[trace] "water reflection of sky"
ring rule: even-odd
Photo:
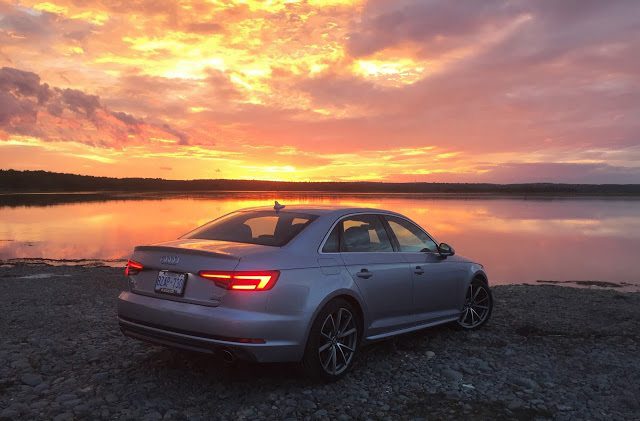
[[[278,195],[261,193],[253,196],[245,194],[228,197],[119,200],[100,202],[81,202],[48,206],[0,207],[0,259],[23,258],[77,259],[84,258],[110,259],[125,258],[135,245],[172,239],[216,217],[239,208],[269,204],[276,198],[286,203],[336,204],[390,209],[406,215],[418,222],[439,240],[452,244],[459,253],[484,263],[492,279],[498,283],[533,281],[538,279],[557,280],[577,280],[640,281],[640,268],[636,261],[640,253],[640,200],[587,200],[445,199],[369,196],[308,195]]]

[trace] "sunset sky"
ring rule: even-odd
[[[231,178],[285,180],[367,180],[386,181],[640,183],[640,1],[542,0],[405,0],[391,1],[307,0],[230,1],[101,0],[0,1],[0,168],[37,169],[95,175],[175,178]]]

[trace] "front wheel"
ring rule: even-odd
[[[491,292],[487,283],[480,279],[474,279],[470,284],[467,290],[463,310],[457,323],[461,328],[470,330],[480,328],[488,321],[492,311],[493,301]]]
[[[311,328],[303,361],[303,365],[307,373],[314,377],[329,381],[333,381],[339,379],[351,368],[359,343],[360,334],[359,330],[361,325],[356,311],[350,303],[342,299],[335,299],[327,304],[318,315]]]

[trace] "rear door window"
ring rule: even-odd
[[[355,215],[344,219],[339,226],[341,227],[340,248],[341,252],[392,252],[394,251],[388,236],[380,218],[376,215],[370,214],[366,215]]]

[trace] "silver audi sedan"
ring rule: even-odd
[[[240,359],[262,362],[300,361],[309,374],[327,380],[337,379],[349,370],[360,347],[370,342],[444,323],[452,323],[462,329],[476,329],[488,321],[492,308],[492,297],[482,265],[455,254],[454,249],[445,243],[438,244],[426,231],[408,218],[395,212],[375,209],[313,206],[283,206],[276,202],[276,206],[243,209],[218,218],[173,241],[136,247],[125,269],[129,286],[118,298],[118,317],[121,330],[127,336],[156,344],[221,355],[228,362]]]

